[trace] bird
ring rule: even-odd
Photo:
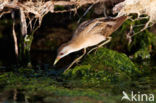
[[[55,60],[53,65],[56,65],[57,62],[64,57],[70,54],[71,53],[84,49],[84,55],[86,52],[86,48],[94,46],[99,44],[98,48],[109,42],[111,39],[110,35],[120,27],[127,18],[127,16],[122,16],[120,17],[103,17],[90,20],[85,21],[80,24],[73,34],[72,38],[66,43],[62,44],[59,48],[57,52],[57,56]],[[83,54],[81,57],[76,60],[78,60],[83,56]],[[101,44],[104,40],[105,42]]]

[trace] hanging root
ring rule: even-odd
[[[86,53],[86,48],[84,48],[83,54],[79,57],[74,60],[64,72],[65,72],[71,68],[75,63],[79,62],[80,59],[83,58]]]
[[[18,52],[18,43],[16,34],[15,29],[15,16],[14,12],[12,12],[12,16],[11,14],[13,21],[13,25],[12,32],[14,43],[14,45],[16,57],[18,57],[19,53]]]
[[[132,37],[142,32],[148,28],[152,27],[154,24],[153,22],[150,26],[149,24],[152,22],[148,21],[142,29],[138,32],[134,33],[134,35],[132,35]]]
[[[148,25],[152,22],[149,20],[145,25],[143,29],[140,30],[141,32],[150,27],[152,26]]]
[[[101,44],[100,44],[94,48],[91,49],[87,54],[87,55],[91,53],[93,50],[97,50],[99,48],[103,46],[111,41],[112,37],[107,37],[107,40]]]
[[[137,17],[136,19],[132,19],[132,17],[128,17],[130,18],[128,19],[132,21],[130,28],[130,32],[128,34],[132,33],[132,30],[134,33],[135,34],[130,37],[132,37],[142,32],[148,28],[153,26],[154,23],[151,22],[151,20],[149,16],[145,16],[147,17]],[[148,22],[144,24],[134,25],[132,24],[135,23],[135,21],[146,19],[148,19],[149,18]],[[134,32],[133,29],[135,27],[141,27],[142,25],[143,27],[140,31],[136,32]],[[152,23],[151,25],[148,24]]]

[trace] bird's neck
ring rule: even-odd
[[[67,46],[71,49],[72,52],[78,51],[82,49],[80,45],[78,43],[70,41]]]

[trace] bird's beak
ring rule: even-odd
[[[54,65],[55,66],[57,62],[62,58],[58,57],[55,59],[53,66]]]

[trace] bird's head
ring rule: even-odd
[[[67,44],[65,44],[61,45],[61,46],[58,50],[56,59],[55,60],[53,65],[54,65],[62,58],[66,56],[72,52],[73,52],[72,47],[71,46]]]

